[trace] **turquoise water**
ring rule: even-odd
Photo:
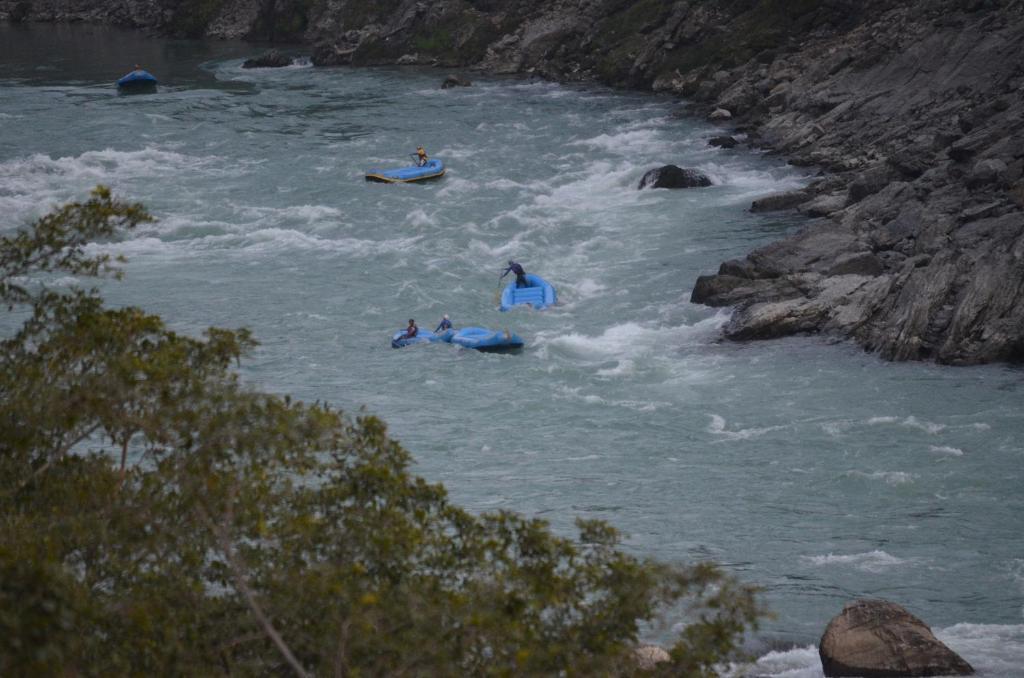
[[[626,547],[638,554],[682,562],[714,558],[744,580],[761,585],[775,615],[755,641],[765,675],[818,676],[815,643],[829,619],[853,596],[880,596],[906,605],[987,676],[1010,675],[1024,662],[1024,472],[1024,371],[1001,366],[962,369],[882,362],[851,345],[810,338],[748,344],[720,343],[717,332],[729,314],[687,302],[696,276],[800,226],[796,217],[752,215],[744,209],[759,195],[802,185],[809,175],[771,156],[707,148],[711,126],[678,115],[680,103],[653,96],[516,79],[476,77],[473,88],[439,90],[444,71],[412,69],[314,69],[302,61],[282,70],[242,71],[239,63],[258,49],[240,44],[169,41],[93,28],[0,28],[0,207],[8,229],[101,183],[147,204],[160,221],[117,243],[97,243],[94,250],[128,255],[127,281],[104,290],[111,302],[143,305],[189,333],[211,325],[251,327],[263,344],[242,367],[247,380],[260,388],[380,414],[417,460],[417,472],[448,487],[455,501],[473,510],[509,509],[546,518],[562,532],[578,517],[607,519],[628,534]],[[520,356],[486,355],[439,344],[392,351],[389,336],[411,317],[430,330],[448,312],[456,324],[515,330],[528,344]],[[497,275],[510,257],[557,285],[561,304],[548,311],[496,311]],[[398,186],[365,183],[366,168],[402,165],[418,144],[447,163],[449,175],[434,184]],[[706,171],[717,185],[693,191],[635,190],[644,170],[669,162]],[[111,84],[139,61],[163,82],[154,96],[117,96]],[[671,632],[670,626],[649,630],[654,641]]]

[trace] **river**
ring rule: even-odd
[[[242,368],[245,379],[258,388],[379,414],[416,459],[416,473],[445,484],[456,502],[474,511],[508,509],[549,520],[559,532],[571,533],[575,517],[606,519],[626,533],[626,549],[676,563],[712,558],[746,582],[759,584],[774,615],[754,641],[762,675],[821,676],[815,645],[827,621],[855,596],[881,597],[906,605],[986,676],[1013,675],[1024,663],[1024,370],[1003,366],[957,368],[884,362],[850,344],[811,337],[741,345],[718,340],[729,313],[688,303],[695,277],[801,226],[798,216],[750,214],[752,198],[806,184],[811,172],[757,152],[709,148],[713,127],[687,116],[680,102],[645,94],[470,74],[474,86],[442,91],[443,71],[418,68],[316,69],[301,59],[285,69],[242,70],[241,60],[260,51],[252,45],[167,40],[95,27],[0,27],[0,208],[5,232],[102,182],[124,197],[143,201],[160,220],[119,241],[91,248],[129,257],[125,282],[103,286],[107,300],[159,312],[175,329],[196,334],[208,325],[251,327],[262,344]],[[522,355],[479,354],[443,344],[392,350],[388,338],[411,317],[430,330],[447,312],[455,323],[514,330],[528,342]],[[510,257],[556,285],[561,303],[549,311],[496,311],[498,275]],[[423,186],[364,183],[367,168],[402,165],[420,144],[447,164],[448,176]],[[637,191],[644,170],[667,163],[700,169],[716,183],[710,189]],[[139,62],[162,81],[157,94],[119,97],[112,83]],[[664,640],[672,628],[651,628],[650,639]]]

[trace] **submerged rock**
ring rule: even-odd
[[[820,641],[819,652],[825,675],[829,677],[851,677],[872,678],[912,676],[949,676],[972,675],[974,671],[972,666],[935,637],[928,626],[901,606],[884,600],[858,600],[846,605],[840,614],[830,621]]]
[[[258,56],[247,59],[243,62],[242,67],[246,69],[259,68],[278,68],[288,66],[292,64],[292,58],[283,54],[274,48]]]
[[[731,149],[738,145],[738,141],[731,136],[725,135],[723,136],[716,136],[711,138],[708,143],[711,146]]]
[[[442,90],[455,87],[469,87],[472,83],[467,79],[450,73],[444,80],[441,85]]]
[[[684,169],[674,165],[668,165],[647,171],[639,182],[638,189],[642,189],[646,187],[657,188],[683,188],[704,187],[713,185],[710,178],[700,172],[690,169]]]

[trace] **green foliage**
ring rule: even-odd
[[[710,565],[682,568],[640,560],[621,552],[616,530],[601,522],[580,522],[578,541],[554,536],[545,523],[505,512],[475,516],[449,503],[444,489],[409,474],[410,457],[375,416],[348,417],[324,404],[304,404],[244,387],[231,367],[256,344],[245,330],[209,329],[201,340],[171,333],[161,319],[136,308],[106,309],[96,290],[55,291],[46,285],[49,273],[120,275],[107,256],[88,256],[85,245],[151,220],[142,207],[115,201],[100,187],[86,203],[69,205],[0,242],[0,296],[9,308],[28,309],[24,324],[4,341],[0,377],[0,675],[101,674],[105,675],[314,674],[357,675],[625,675],[637,672],[631,654],[641,620],[652,620],[665,605],[685,610],[690,623],[672,652],[674,675],[712,675],[715,664],[734,655],[739,638],[762,614],[751,589],[737,584]]]
[[[431,54],[442,53],[452,49],[454,46],[454,40],[450,32],[444,29],[440,29],[427,35],[416,38],[413,42],[416,49]]]

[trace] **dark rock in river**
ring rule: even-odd
[[[883,600],[858,600],[845,606],[841,613],[830,621],[820,641],[819,652],[825,676],[872,678],[893,677],[973,675],[974,671],[970,664],[934,637],[928,626],[901,606]]]
[[[657,188],[685,188],[704,187],[713,185],[710,178],[696,170],[684,169],[674,165],[667,165],[660,168],[653,169],[644,174],[637,188],[642,189],[646,187]]]
[[[272,49],[256,57],[247,59],[243,62],[242,67],[247,69],[258,68],[278,68],[291,65],[292,59],[275,49]]]
[[[731,136],[726,135],[724,136],[716,136],[711,138],[708,143],[711,146],[729,149],[733,148],[738,145],[738,141]]]
[[[450,73],[442,83],[441,88],[446,89],[456,87],[468,87],[472,84],[469,80]]]

